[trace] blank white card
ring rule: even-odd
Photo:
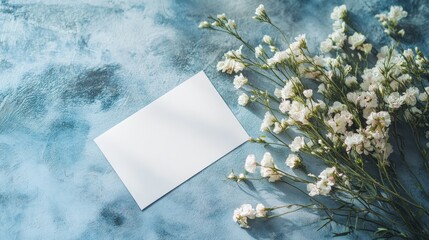
[[[249,137],[204,73],[200,72],[96,138],[96,143],[142,210],[226,154],[246,141]]]

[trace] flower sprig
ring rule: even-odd
[[[218,71],[234,75],[233,85],[239,91],[238,104],[242,106],[258,103],[266,110],[259,128],[263,135],[249,140],[255,143],[285,149],[285,164],[277,165],[270,152],[265,152],[260,162],[253,153],[247,156],[244,167],[245,173],[236,174],[232,172],[227,178],[239,182],[265,179],[271,183],[289,185],[310,198],[312,204],[290,204],[271,208],[258,204],[255,209],[247,203],[234,211],[233,219],[242,227],[249,228],[249,219],[280,217],[292,211],[267,215],[274,210],[293,207],[293,211],[305,209],[317,211],[324,215],[326,221],[321,227],[333,222],[341,224],[347,228],[343,235],[357,230],[372,231],[375,237],[396,237],[414,239],[426,239],[429,235],[429,191],[420,176],[410,164],[410,158],[404,153],[417,149],[420,155],[419,164],[429,173],[429,86],[429,61],[419,48],[403,50],[399,38],[405,34],[405,30],[399,28],[401,20],[409,14],[400,6],[390,7],[390,12],[376,15],[388,35],[394,40],[392,45],[375,49],[366,36],[351,25],[347,15],[347,7],[343,5],[334,8],[330,16],[333,21],[331,34],[319,44],[320,53],[312,54],[309,50],[306,35],[302,33],[291,40],[271,20],[262,4],[256,8],[253,18],[262,23],[271,25],[282,38],[284,42],[275,42],[271,36],[265,34],[257,46],[253,46],[242,38],[235,22],[222,14],[209,18],[212,22],[203,21],[199,27],[225,33],[237,38],[240,46],[236,50],[227,51],[216,66]],[[327,167],[316,175],[308,171],[308,155],[323,162]],[[409,149],[401,129],[412,134],[414,148]],[[290,172],[290,169],[304,172],[308,177],[300,177]],[[405,182],[399,174],[404,168],[410,177]],[[250,177],[259,167],[260,177]],[[417,191],[410,191],[410,186],[417,186]],[[291,168],[285,171],[281,166]],[[323,197],[327,202],[318,200]],[[251,56],[243,53],[252,52]]]

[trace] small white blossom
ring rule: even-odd
[[[372,112],[368,117],[366,123],[375,127],[378,126],[385,127],[389,127],[391,123],[391,118],[389,113],[385,111],[382,111],[378,112]]]
[[[234,20],[228,19],[227,23],[230,28],[235,29],[237,28],[237,26]]]
[[[291,104],[290,110],[288,111],[289,117],[295,121],[305,125],[308,125],[309,123],[308,119],[312,112],[307,106],[305,106],[307,105],[297,101],[293,101]]]
[[[246,84],[248,83],[248,79],[246,77],[245,78],[241,72],[240,75],[235,75],[233,82],[235,88],[238,89],[242,87]]]
[[[388,20],[394,23],[395,24],[400,20],[403,18],[404,18],[409,14],[406,11],[405,12],[401,6],[391,6],[390,9],[390,11],[387,16]]]
[[[261,45],[257,45],[259,46],[255,47],[255,57],[258,58],[262,56],[264,52],[264,50],[262,46]]]
[[[239,227],[245,228],[249,228],[249,226],[247,220],[250,219],[254,219],[256,216],[256,212],[250,204],[244,204],[239,208],[235,209],[233,216],[233,220],[241,226]]]
[[[237,50],[232,50],[224,54],[224,58],[226,58],[222,61],[219,61],[217,65],[217,70],[231,74],[234,72],[236,73],[242,71],[245,67],[245,65],[241,62],[240,61],[242,57],[242,52],[241,54],[242,46]]]
[[[425,87],[423,92],[419,94],[418,98],[419,100],[425,102],[423,101],[427,101],[429,97],[428,95],[429,91],[429,87]]]
[[[274,65],[282,63],[287,60],[290,56],[287,50],[284,51],[279,51],[275,52],[275,53],[272,58],[267,59],[267,62],[268,66],[276,66]]]
[[[275,116],[273,116],[270,112],[266,112],[262,123],[260,129],[262,131],[268,131],[269,129],[274,123],[276,119]]]
[[[242,181],[246,179],[245,175],[242,173],[241,172],[237,178],[237,182],[238,182]]]
[[[266,14],[264,5],[262,4],[261,4],[256,8],[255,13],[255,15],[261,17],[265,15]]]
[[[308,183],[310,184],[307,184],[307,191],[309,191],[309,196],[313,196],[312,197],[320,194],[319,190],[316,185],[317,184],[312,183]]]
[[[221,13],[223,14],[219,14],[218,13],[217,18],[221,20],[225,20],[226,22],[227,19],[225,13]]]
[[[333,47],[333,43],[331,39],[330,40],[329,38],[324,41],[320,43],[320,49],[323,53],[327,53],[331,51]]]
[[[347,87],[352,87],[354,85],[358,85],[357,78],[353,76],[349,76],[345,78],[345,83]]]
[[[245,93],[243,93],[239,96],[237,101],[240,106],[245,106],[247,105],[249,101],[249,96]]]
[[[304,137],[300,136],[296,136],[298,137],[295,137],[291,144],[289,144],[289,148],[290,148],[292,152],[296,152],[301,151],[299,150],[305,146]]]
[[[255,155],[251,154],[247,156],[245,163],[245,167],[244,167],[246,171],[250,173],[254,173],[256,169],[257,165],[256,159]]]
[[[417,96],[419,95],[419,91],[418,88],[414,87],[409,87],[411,88],[406,89],[406,91],[403,96],[404,97],[404,101],[407,105],[412,106],[414,106],[416,104],[417,100]]]
[[[356,32],[353,35],[348,37],[348,42],[351,46],[350,48],[353,50],[360,46],[365,42],[366,38],[364,35]]]
[[[403,96],[399,96],[401,95],[397,92],[393,92],[388,96],[385,97],[384,100],[388,105],[388,107],[392,109],[396,109],[400,108],[403,104],[405,99],[404,98]]]
[[[276,134],[278,134],[282,132],[283,130],[283,128],[281,124],[282,123],[276,122],[274,124],[273,132]]]
[[[414,56],[413,50],[411,49],[407,49],[403,51],[403,56],[408,59],[412,59]]]
[[[275,182],[280,180],[282,176],[282,174],[277,171],[277,168],[275,164],[271,154],[268,152],[267,152],[263,155],[263,159],[261,161],[260,173],[263,178],[268,178],[268,181],[271,182]]]
[[[231,172],[228,176],[227,178],[230,179],[235,179],[237,176],[233,173],[235,172]]]
[[[205,21],[201,21],[203,22],[200,22],[198,27],[201,28],[210,28],[210,26],[211,26],[209,22]]]
[[[273,42],[272,38],[268,35],[264,35],[263,38],[263,42],[269,45],[273,45]]]
[[[307,98],[311,98],[313,94],[313,90],[309,89],[303,91],[303,95]]]
[[[295,154],[289,154],[285,162],[287,166],[289,166],[291,168],[295,168],[301,165],[301,160],[299,156]]]
[[[279,110],[283,113],[289,112],[291,108],[291,104],[290,100],[283,100],[279,105]]]
[[[256,207],[256,212],[255,216],[258,218],[261,218],[266,217],[267,213],[267,211],[264,205],[262,204],[257,204]]]
[[[371,52],[372,48],[372,44],[368,43],[365,43],[365,45],[364,43],[360,49],[361,50],[366,54],[369,54]]]
[[[347,10],[346,5],[342,5],[340,6],[336,6],[331,14],[331,19],[336,20],[344,19],[345,18],[347,14]]]
[[[343,33],[345,32],[339,31],[334,31],[331,35],[330,33],[330,37],[335,44],[335,45],[337,48],[341,48],[343,46],[344,42],[347,38],[347,36]]]

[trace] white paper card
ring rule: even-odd
[[[200,72],[194,76],[96,138],[95,141],[123,182],[142,210],[146,207],[246,141],[249,137],[204,73]]]

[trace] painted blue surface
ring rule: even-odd
[[[299,212],[271,221],[259,221],[249,230],[240,229],[232,220],[232,211],[243,203],[274,205],[308,200],[291,189],[261,182],[249,184],[237,184],[223,180],[231,169],[240,170],[248,153],[254,153],[260,158],[265,150],[262,146],[246,143],[170,193],[142,212],[93,141],[95,137],[146,105],[199,71],[203,69],[229,106],[251,136],[259,136],[260,115],[255,108],[241,108],[236,104],[237,93],[233,88],[230,77],[215,71],[215,64],[226,50],[238,47],[238,43],[224,36],[197,29],[197,24],[207,16],[224,12],[245,29],[253,29],[245,34],[253,43],[272,31],[250,19],[260,1],[213,1],[205,0],[184,1],[162,0],[155,1],[73,0],[56,1],[52,0],[5,0],[0,6],[0,239],[310,239],[331,238],[328,229],[316,231],[321,222],[316,213]],[[289,0],[280,2],[268,1],[264,3],[273,20],[286,30],[291,37],[305,32],[311,43],[325,39],[331,30],[330,10],[341,1],[309,1]],[[393,4],[401,4],[410,13],[406,22],[407,40],[421,47],[426,53],[429,45],[429,5],[424,1],[370,1],[346,1],[352,17],[359,24],[359,29],[375,42],[387,41],[373,15]],[[274,154],[280,165],[288,153],[273,150]],[[358,234],[343,238],[357,238],[365,236]],[[165,139],[164,145],[174,144]]]

